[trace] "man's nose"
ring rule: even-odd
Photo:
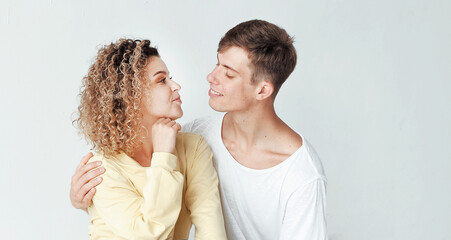
[[[207,81],[210,83],[217,83],[217,77],[216,79],[217,72],[219,68],[220,67],[216,66],[215,67],[207,76]]]

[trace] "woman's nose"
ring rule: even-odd
[[[181,86],[176,82],[172,80],[172,86],[171,87],[172,91],[179,91],[181,88]]]

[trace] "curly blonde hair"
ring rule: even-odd
[[[136,148],[142,144],[140,134],[142,127],[142,115],[140,110],[143,92],[146,86],[145,81],[145,68],[150,57],[155,56],[159,56],[157,49],[150,46],[150,40],[119,39],[118,41],[105,46],[99,49],[95,62],[91,66],[88,73],[83,79],[80,91],[80,96],[81,100],[78,109],[78,117],[75,121],[88,142],[92,144],[94,148],[101,151],[106,155],[116,154],[122,151],[130,156]]]

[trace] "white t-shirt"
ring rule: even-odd
[[[197,119],[184,125],[182,131],[193,132],[203,135],[213,151],[213,161],[219,177],[221,198],[228,239],[235,240],[275,240],[279,239],[322,240],[327,239],[326,222],[326,179],[322,165],[314,149],[302,135],[303,145],[294,153],[281,163],[271,168],[259,170],[248,168],[238,163],[230,154],[223,143],[221,135],[222,121],[225,113],[214,117]]]

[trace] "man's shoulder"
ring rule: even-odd
[[[286,177],[286,181],[292,183],[294,188],[296,188],[309,183],[316,180],[327,181],[324,169],[320,159],[316,151],[313,147],[308,140],[307,140],[302,136],[303,141],[302,145],[291,157],[291,162],[288,173]]]
[[[306,154],[308,157],[308,161],[310,164],[315,173],[314,175],[317,177],[321,178],[325,178],[326,177],[323,165],[318,154],[309,141],[304,138],[303,139],[303,146],[305,149]]]
[[[183,124],[182,129],[183,132],[190,132],[199,134],[204,135],[209,132],[218,125],[221,118],[217,115],[211,115],[205,117],[197,118],[187,123]]]

